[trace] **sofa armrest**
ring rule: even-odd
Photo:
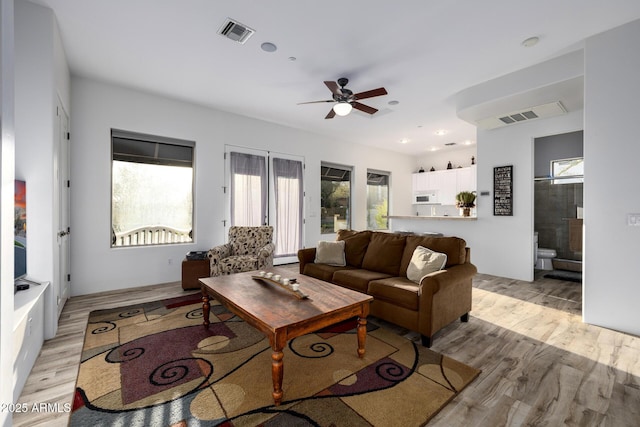
[[[316,255],[316,248],[305,248],[298,251],[299,269],[300,274],[303,274],[305,265],[309,263],[314,263]]]
[[[223,244],[212,248],[208,251],[207,255],[210,261],[210,276],[219,276],[220,272],[219,265],[221,260],[230,256],[231,252],[231,244]]]
[[[274,243],[270,242],[258,250],[258,269],[261,270],[267,268],[273,267],[273,262],[275,247]]]
[[[472,280],[478,269],[469,261],[455,266],[429,274],[422,279],[420,284],[419,305],[420,318],[419,323],[419,332],[430,338],[434,333],[458,318],[470,312],[472,305]]]

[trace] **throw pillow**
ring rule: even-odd
[[[427,275],[436,271],[443,269],[446,264],[447,258],[447,254],[435,252],[427,248],[419,246],[415,249],[407,270],[407,278],[412,281],[419,284],[422,278]]]
[[[320,264],[326,264],[334,266],[346,266],[344,247],[345,249],[345,241],[320,241],[316,249],[316,254],[315,263]]]

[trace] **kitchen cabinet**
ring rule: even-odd
[[[413,193],[420,192],[424,192],[429,191],[434,189],[430,187],[430,177],[431,173],[415,173],[412,178],[413,178]]]
[[[439,202],[443,205],[454,205],[456,202],[455,197],[457,193],[457,183],[458,169],[447,170],[438,172],[441,178],[440,183],[440,187],[438,188],[439,196]]]
[[[456,182],[456,194],[462,191],[476,191],[477,186],[476,171],[477,166],[475,165],[470,166],[472,167],[456,169],[457,173]]]
[[[418,192],[437,191],[439,203],[443,205],[455,205],[455,198],[456,194],[462,191],[476,191],[477,181],[476,175],[477,167],[475,164],[470,167],[444,170],[431,172],[417,173],[413,174],[412,180],[414,193]]]

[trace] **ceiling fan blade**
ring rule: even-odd
[[[318,103],[322,103],[335,102],[335,100],[321,100],[319,101],[302,102],[297,104],[298,105],[309,104]]]
[[[324,81],[325,84],[333,94],[340,96],[342,95],[342,91],[340,89],[338,85],[335,81]]]
[[[358,102],[351,102],[351,104],[354,108],[369,114],[373,114],[377,112],[379,110],[378,109],[362,104]]]
[[[383,86],[379,88],[355,94],[354,93],[354,98],[357,100],[380,96],[382,95],[386,95],[387,93],[386,89]]]
[[[336,114],[334,110],[332,108],[327,115],[326,114],[325,119],[330,119],[334,118]]]

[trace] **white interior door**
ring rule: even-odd
[[[67,113],[58,101],[57,112],[57,119],[56,146],[54,158],[54,172],[55,176],[54,187],[54,198],[56,218],[57,238],[56,262],[53,266],[56,270],[54,288],[59,316],[66,301],[70,295],[70,285],[71,281],[70,268],[70,174],[70,148],[69,119]]]

